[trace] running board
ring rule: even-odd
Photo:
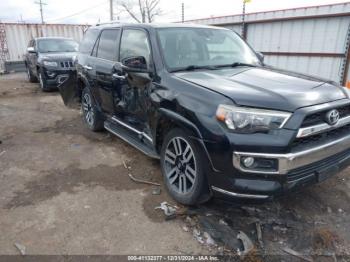
[[[126,142],[142,152],[148,156],[152,158],[158,159],[160,158],[157,152],[149,146],[143,142],[142,142],[137,134],[134,135],[130,134],[133,131],[127,130],[121,125],[113,121],[114,122],[107,120],[104,123],[104,128],[113,134],[117,136]]]

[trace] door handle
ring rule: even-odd
[[[87,65],[84,65],[83,68],[87,70],[92,70],[92,67]]]
[[[115,79],[122,80],[126,80],[127,76],[127,74],[123,75],[119,75],[115,73],[111,75],[113,76],[112,77]]]

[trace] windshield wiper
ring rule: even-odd
[[[237,67],[242,66],[253,67],[257,67],[257,65],[246,63],[239,62],[235,62],[231,64],[221,65],[216,66],[217,68],[226,67]]]
[[[201,69],[205,69],[214,70],[217,68],[213,66],[202,66],[194,65],[190,65],[185,67],[172,70],[170,71],[172,72],[187,71],[191,71]]]

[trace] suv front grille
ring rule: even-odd
[[[330,130],[323,133],[319,134],[312,135],[307,137],[297,138],[293,141],[292,145],[293,151],[304,150],[308,148],[315,147],[319,145],[327,143],[343,137],[349,134],[350,132],[350,124],[343,126],[336,129]]]
[[[73,67],[73,62],[71,61],[62,61],[64,62],[60,62],[61,67],[64,68],[69,68]]]
[[[328,109],[323,111],[311,114],[305,117],[301,126],[302,127],[307,127],[319,124],[327,123],[324,120],[326,113],[332,109]],[[350,105],[340,106],[342,107],[333,108],[338,110],[340,114],[340,118],[342,118],[350,115]]]

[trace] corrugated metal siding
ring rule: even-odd
[[[227,28],[228,29],[232,30],[240,34],[241,32],[241,26],[239,25],[224,25],[223,27]]]
[[[246,37],[247,41],[256,51],[273,53],[265,55],[265,62],[276,67],[331,79],[337,82],[342,82],[341,75],[342,67],[345,56],[342,57],[346,49],[346,42],[350,20],[350,2],[346,3],[323,6],[292,9],[248,14],[246,17]],[[241,32],[241,15],[235,15],[233,16],[227,16],[189,21],[187,22],[221,26],[231,29],[239,33]],[[281,52],[288,54],[277,54]]]
[[[301,19],[305,17],[316,16],[333,16],[339,14],[346,13],[350,13],[350,1],[345,3],[337,4],[321,6],[307,7],[290,9],[273,11],[261,12],[247,14],[245,18],[245,22],[261,22],[270,20],[274,19],[299,18]],[[191,20],[186,21],[186,23],[208,24],[213,25],[224,25],[237,24],[241,23],[242,17],[239,13],[236,15],[224,16],[218,17],[214,17],[201,19]]]
[[[25,54],[28,43],[30,40],[36,37],[49,36],[67,37],[72,38],[79,42],[82,38],[86,26],[82,25],[75,25],[43,24],[45,25],[37,24],[11,24],[13,23],[5,24],[5,29],[9,52],[9,61],[18,61],[23,60],[23,55]]]
[[[292,52],[334,53],[340,53],[344,52],[344,44],[346,39],[348,26],[350,21],[350,17],[337,17],[328,19],[324,18],[303,20],[293,20],[277,22],[252,24],[248,26],[247,35],[247,41],[256,49],[260,51]]]
[[[289,70],[306,74],[317,76],[339,82],[339,70],[341,66],[342,60],[341,58],[319,57],[312,57],[290,56],[280,56],[268,55],[270,56],[265,56],[265,60],[266,64],[275,66],[282,69]]]

